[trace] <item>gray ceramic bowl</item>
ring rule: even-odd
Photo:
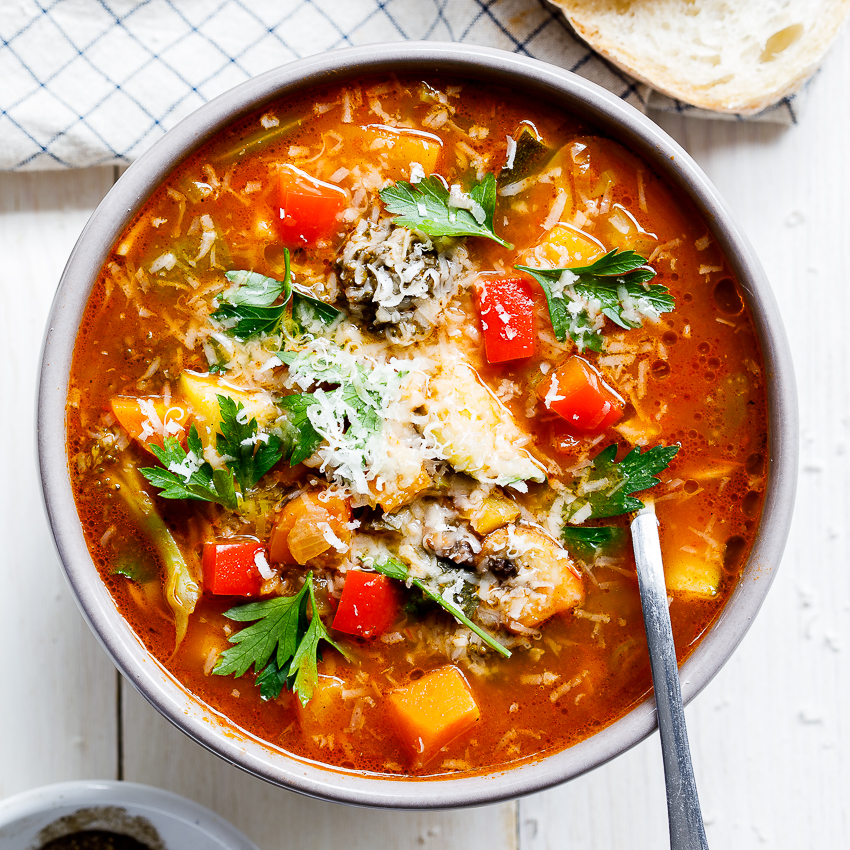
[[[225,721],[185,690],[148,652],[117,611],[90,558],[72,498],[65,447],[65,402],[74,340],[90,289],[114,240],[153,189],[178,162],[226,125],[274,98],[332,82],[383,72],[442,74],[493,81],[527,93],[584,118],[630,147],[695,205],[728,258],[753,313],[769,376],[769,473],[762,523],[743,577],[721,616],[681,670],[684,700],[689,701],[711,680],[739,643],[765,598],[784,546],[793,505],[797,464],[797,411],[794,378],[784,329],[763,269],[717,192],[691,157],[651,121],[603,89],[563,69],[496,50],[458,44],[406,43],[359,47],[304,59],[276,69],[225,93],[183,121],[126,171],[89,220],[70,258],[53,305],[45,342],[38,399],[38,451],[46,507],[66,574],[82,612],[116,665],[151,704],[191,737],[226,760],[266,780],[315,797],[366,805],[403,808],[439,808],[488,803],[545,789],[598,766],[642,740],[656,727],[654,702],[650,699],[588,740],[536,762],[486,775],[438,780],[388,780],[331,769],[275,751],[247,735],[234,737]]]

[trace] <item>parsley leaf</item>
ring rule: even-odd
[[[302,705],[306,705],[311,697],[318,678],[317,662],[320,657],[319,648],[320,642],[324,640],[340,652],[344,657],[348,658],[348,654],[332,640],[327,630],[317,612],[318,608],[314,593],[311,573],[307,581],[313,615],[309,622],[307,629],[297,648],[290,664],[289,673],[295,675],[293,691],[299,695]]]
[[[450,193],[439,177],[433,175],[416,184],[401,181],[380,191],[380,195],[388,210],[396,215],[394,222],[398,225],[424,233],[429,236],[478,236],[490,239],[510,249],[512,245],[496,235],[493,222],[496,202],[496,180],[492,174],[487,174],[484,179],[471,187],[467,196],[474,202],[478,217],[473,211],[449,205]]]
[[[601,350],[601,337],[591,316],[601,313],[623,329],[640,328],[643,317],[655,317],[674,308],[674,301],[667,288],[660,284],[646,285],[657,273],[646,265],[646,259],[631,250],[620,251],[614,249],[590,265],[568,269],[540,269],[517,265],[516,269],[531,274],[544,290],[555,336],[560,341],[565,341],[568,335],[575,341],[580,349]]]
[[[511,656],[511,652],[489,633],[471,621],[461,608],[449,601],[437,590],[430,587],[417,578],[411,578],[405,564],[397,558],[388,557],[383,560],[374,562],[372,566],[377,572],[402,582],[411,581],[413,586],[419,589],[427,598],[436,603],[450,613],[461,623],[469,628],[483,640],[487,645],[506,658]]]
[[[333,641],[319,616],[312,579],[310,571],[301,590],[294,596],[270,599],[235,607],[225,612],[224,616],[232,620],[254,623],[230,636],[228,641],[234,645],[221,654],[212,673],[218,675],[242,676],[253,666],[256,675],[255,683],[259,688],[263,699],[275,699],[284,686],[289,686],[305,706],[311,698],[318,678],[319,643],[324,640],[346,657],[347,653]],[[312,618],[307,615],[308,605],[312,610]]]
[[[293,284],[292,291],[291,321],[294,328],[299,334],[318,331],[317,325],[324,326],[331,326],[343,315],[342,311],[331,305],[312,296],[307,289]]]
[[[572,272],[578,274],[590,274],[600,276],[620,276],[636,270],[641,269],[649,275],[643,279],[648,280],[655,276],[655,272],[649,268],[645,268],[647,261],[644,257],[631,250],[619,250],[615,248],[589,265],[572,268]]]
[[[583,527],[565,526],[562,531],[562,538],[570,551],[586,562],[592,562],[601,552],[621,547],[625,540],[625,533],[623,528],[613,526]]]
[[[268,664],[255,678],[255,685],[259,688],[261,699],[265,701],[277,699],[284,687],[292,691],[294,684],[294,674],[290,674],[288,663],[282,670],[277,664],[276,659],[272,658]]]
[[[203,459],[203,448],[196,428],[193,423],[190,429],[187,442],[188,452],[184,451],[180,444],[174,437],[165,436],[163,449],[152,443],[150,447],[165,468],[142,468],[140,471],[148,481],[160,490],[159,496],[168,499],[187,499],[217,503],[232,510],[236,509],[237,505],[233,474],[229,469],[215,469]]]
[[[296,394],[280,398],[277,405],[284,410],[291,430],[290,441],[292,447],[289,459],[291,467],[301,463],[313,454],[319,447],[324,439],[314,428],[307,413],[309,407],[319,402],[309,394]]]
[[[342,311],[312,296],[308,289],[292,283],[290,271],[290,255],[288,249],[284,248],[285,275],[282,281],[253,272],[243,270],[226,272],[226,277],[234,285],[219,296],[220,305],[210,317],[220,322],[228,332],[239,339],[244,340],[256,335],[276,333],[285,319],[289,318],[289,323],[298,334],[316,330],[316,325],[330,326],[342,315]]]
[[[284,448],[280,439],[275,435],[259,431],[256,419],[252,417],[249,422],[242,402],[238,403],[228,396],[217,395],[221,417],[220,430],[216,437],[216,448],[219,454],[227,458],[226,464],[233,472],[239,484],[243,494],[255,485],[283,456]]]
[[[575,499],[564,508],[564,521],[579,524],[585,520],[618,515],[638,510],[644,506],[641,501],[630,494],[651,488],[658,483],[656,476],[666,468],[678,452],[679,446],[657,446],[641,452],[640,447],[635,447],[620,462],[616,463],[617,445],[613,443],[597,455],[583,472],[573,488]]]
[[[286,306],[292,294],[289,250],[284,248],[285,275],[282,281],[246,270],[228,271],[225,276],[234,285],[219,296],[220,306],[211,314],[211,318],[219,322],[235,337],[243,340],[259,334],[272,334],[277,331],[283,318]]]
[[[345,440],[353,450],[363,449],[382,427],[379,412],[381,408],[381,399],[376,399],[370,391],[346,382],[340,387],[330,391],[318,390],[314,393],[296,394],[281,398],[277,403],[286,413],[289,425],[293,428],[292,441],[294,448],[289,462],[293,466],[303,462],[317,450],[325,438],[313,425],[309,417],[309,409],[320,404],[318,396],[326,398],[339,417],[347,420],[348,426],[345,430]]]

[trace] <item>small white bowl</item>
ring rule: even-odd
[[[5,850],[38,850],[45,842],[86,829],[100,829],[127,835],[149,846],[151,850],[258,850],[255,844],[224,819],[197,803],[170,792],[140,784],[106,780],[88,780],[49,785],[27,791],[0,802],[0,849]]]

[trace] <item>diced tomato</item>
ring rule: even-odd
[[[332,627],[336,630],[344,633],[368,638],[383,634],[394,623],[399,607],[399,594],[393,580],[381,574],[369,573],[358,571],[348,571],[342,593]]]
[[[144,397],[116,396],[111,399],[110,406],[114,416],[132,439],[136,440],[144,447],[150,451],[150,445],[154,444],[163,448],[163,436],[172,436],[180,442],[184,441],[186,433],[187,409],[174,403],[167,405],[163,397]]]
[[[544,380],[537,388],[537,392],[546,407],[561,416],[568,424],[570,429],[580,434],[598,433],[613,425],[622,417],[625,404],[617,392],[604,381],[601,374],[589,363],[581,357],[573,355],[558,367],[548,380]]]
[[[336,186],[318,180],[291,165],[285,165],[280,174],[278,205],[278,231],[281,241],[290,248],[313,244],[320,239],[328,236],[333,232],[338,214],[346,204],[347,196],[344,190]]]
[[[346,500],[316,492],[302,494],[287,504],[278,519],[270,537],[270,556],[273,563],[304,565],[332,548],[336,551],[334,539],[347,546],[351,539],[351,530],[347,527],[351,520],[351,508]]]
[[[475,285],[475,289],[483,333],[487,359],[490,364],[532,356],[535,350],[533,319],[534,302],[530,283],[522,278],[481,277]]]
[[[209,542],[204,544],[202,561],[205,591],[213,595],[229,595],[250,597],[259,595],[263,580],[257,563],[261,558],[267,560],[265,547],[257,541],[247,540]]]

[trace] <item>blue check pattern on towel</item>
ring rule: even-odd
[[[542,0],[141,0],[0,0],[0,170],[28,170],[128,163],[140,155],[171,126],[210,99],[250,77],[297,58],[337,48],[384,41],[423,40],[455,41],[502,48],[568,68],[599,84],[643,111],[658,95],[602,60],[574,36],[561,15]],[[774,108],[773,119],[787,124],[796,119],[791,101]],[[693,108],[662,98],[659,107],[681,111]]]

